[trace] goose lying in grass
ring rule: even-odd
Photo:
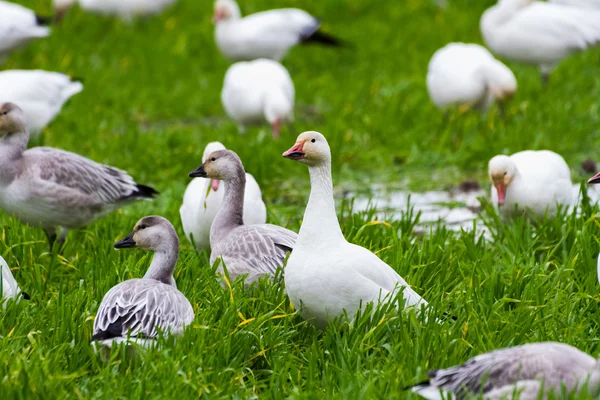
[[[403,294],[406,306],[424,306],[428,303],[418,295],[399,274],[369,250],[346,241],[339,225],[336,214],[331,173],[331,154],[329,146],[324,136],[317,132],[304,132],[298,138],[295,145],[282,156],[308,165],[311,183],[311,191],[296,245],[288,261],[285,271],[285,283],[287,293],[294,306],[307,321],[322,329],[326,328],[328,321],[343,314],[344,310],[352,317],[363,306],[370,302],[392,301],[394,294],[403,289]]]
[[[235,280],[238,276],[247,275],[244,286],[248,287],[259,278],[266,275],[272,278],[278,267],[283,266],[286,254],[292,251],[297,237],[296,233],[284,228],[269,224],[244,225],[244,203],[246,176],[242,163],[237,154],[229,150],[221,150],[210,154],[207,160],[196,170],[190,173],[189,177],[199,177],[223,180],[225,188],[223,203],[212,224],[210,232],[210,240],[211,250],[210,263],[214,265],[217,260],[221,260],[217,272],[222,275],[224,262],[231,280]]]
[[[560,61],[578,52],[583,51],[600,43],[600,10],[565,5],[531,0],[500,0],[498,4],[485,11],[481,19],[481,31],[487,46],[493,51],[511,60],[539,66],[544,82],[548,79],[551,72]]]
[[[111,15],[117,16],[125,21],[129,21],[138,16],[150,16],[160,13],[173,4],[177,0],[53,0],[55,12],[55,18],[58,22],[63,19],[68,10],[78,3],[80,7],[86,11],[98,14]]]
[[[191,181],[186,190],[180,212],[183,228],[186,236],[198,251],[210,248],[210,231],[211,225],[222,205],[224,196],[224,190],[217,179],[196,178]],[[266,221],[266,207],[262,199],[262,194],[258,184],[251,174],[246,173],[246,180],[244,200],[244,221],[245,225],[264,224]],[[216,151],[225,150],[225,146],[218,142],[211,142],[206,147],[202,158],[205,163],[210,154]]]
[[[492,158],[489,163],[488,170],[489,176],[492,182],[491,194],[492,202],[499,207],[500,214],[505,220],[524,213],[533,217],[555,216],[559,206],[567,206],[571,204],[572,196],[570,169],[562,157],[554,152],[543,150],[541,151],[525,151],[516,153],[511,156],[499,155]]]
[[[495,101],[502,101],[512,98],[517,89],[517,81],[511,70],[492,56],[487,49],[475,44],[451,43],[435,52],[428,66],[427,85],[430,97],[436,106],[443,109],[450,106],[463,105],[476,108],[483,111],[487,110]]]
[[[599,392],[600,382],[600,366],[594,358],[572,346],[554,342],[528,344],[494,351],[477,356],[458,366],[431,371],[427,382],[414,386],[412,391],[428,399],[457,398],[474,398],[482,395],[486,399],[510,399],[518,393],[521,400],[547,399],[552,392],[560,398],[564,390],[572,396],[576,394],[587,394],[586,398],[596,398]],[[587,391],[583,392],[584,386]]]
[[[224,55],[234,61],[254,60],[260,58],[267,58],[277,61],[281,60],[293,46],[302,43],[318,43],[329,46],[341,46],[341,41],[320,31],[321,21],[302,10],[292,8],[266,11],[253,14],[242,18],[238,4],[233,0],[216,0],[214,8],[214,16],[213,21],[216,25],[215,35],[217,46]]]
[[[159,216],[148,216],[139,220],[132,233],[114,245],[115,249],[136,248],[153,251],[154,255],[151,264],[143,278],[127,280],[115,286],[104,296],[95,319],[92,340],[109,347],[115,343],[133,342],[145,348],[154,344],[159,332],[179,336],[183,333],[184,328],[194,321],[194,311],[189,301],[177,288],[173,275],[179,253],[179,241],[176,231],[168,220]]]
[[[69,229],[81,228],[98,218],[132,201],[153,198],[158,192],[147,186],[139,185],[125,172],[112,167],[97,163],[73,153],[49,147],[36,147],[26,150],[29,138],[29,134],[26,121],[21,109],[13,103],[2,103],[0,107],[0,208],[7,213],[15,216],[24,223],[42,228],[48,236],[51,248],[58,234],[62,245]]]
[[[274,138],[279,137],[281,127],[284,123],[293,121],[293,115],[295,92],[294,84],[287,70],[278,62],[266,59],[261,59],[252,61],[236,63],[229,68],[225,76],[221,97],[222,103],[228,115],[236,121],[241,131],[245,131],[246,126],[257,125],[267,122],[271,125]]]
[[[52,121],[61,110],[65,102],[84,89],[82,83],[74,80],[64,74],[39,70],[9,70],[0,72],[0,102],[9,101],[18,104],[23,111],[32,137],[37,137],[42,129]]]
[[[9,53],[24,46],[33,40],[46,37],[50,35],[50,29],[45,26],[51,20],[36,15],[32,10],[14,3],[4,1],[0,1],[0,64]]]

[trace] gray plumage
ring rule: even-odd
[[[537,399],[542,389],[545,397],[551,392],[559,394],[563,387],[569,392],[579,392],[586,384],[588,394],[596,396],[599,390],[600,378],[600,367],[594,358],[570,345],[553,342],[536,343],[498,350],[476,356],[461,365],[445,369],[431,371],[429,375],[431,379],[427,382],[413,387],[412,391],[428,399],[441,399],[440,390],[452,393],[458,400],[481,394],[487,399],[511,398],[512,393],[519,393],[520,400]]]

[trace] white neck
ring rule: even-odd
[[[498,4],[484,12],[482,19],[481,28],[484,37],[492,36],[496,29],[507,22],[515,16],[523,7],[515,2],[506,3]]]

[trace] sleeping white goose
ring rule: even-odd
[[[189,174],[190,177],[199,177],[223,180],[225,190],[223,202],[211,226],[210,235],[211,254],[210,262],[213,266],[216,260],[220,260],[217,271],[222,276],[224,272],[223,265],[224,263],[232,281],[241,275],[246,275],[245,286],[248,287],[258,279],[266,275],[272,279],[278,267],[282,267],[286,256],[293,249],[297,237],[296,233],[276,225],[266,224],[245,225],[244,220],[244,202],[246,179],[246,174],[240,159],[235,153],[229,150],[221,150],[210,154],[205,162],[197,169]],[[223,285],[227,285],[226,280]]]
[[[63,18],[70,8],[77,4],[85,11],[98,14],[117,16],[125,21],[129,21],[138,16],[149,16],[159,14],[176,2],[176,0],[53,0],[55,12],[55,18],[59,21]]]
[[[482,394],[484,399],[512,399],[514,394],[519,393],[518,399],[529,400],[552,398],[552,393],[560,399],[564,389],[571,396],[578,395],[577,398],[597,398],[600,386],[600,365],[596,359],[572,346],[554,342],[545,342],[525,345],[497,350],[479,355],[458,366],[431,371],[428,381],[413,387],[412,391],[428,399],[435,400],[446,398],[479,398]]]
[[[46,37],[50,35],[50,30],[46,25],[50,20],[36,15],[33,11],[23,6],[5,1],[0,1],[0,62],[2,62],[7,55],[9,53],[24,46],[31,41],[37,39]]]
[[[530,0],[500,0],[498,4],[485,11],[482,17],[480,26],[486,45],[493,51],[511,60],[539,66],[544,82],[548,79],[549,75],[559,62],[573,54],[587,49],[598,44],[600,40],[600,10],[589,9],[553,3]]]
[[[0,107],[0,209],[20,219],[23,223],[42,228],[48,237],[51,248],[59,233],[60,245],[65,240],[68,230],[82,227],[132,201],[153,198],[157,193],[153,188],[138,184],[124,171],[108,166],[100,164],[73,153],[49,147],[35,147],[27,150],[29,135],[26,121],[21,109],[13,103],[2,103]]]
[[[339,225],[335,209],[331,171],[331,154],[329,146],[324,136],[317,132],[304,132],[298,137],[295,145],[282,156],[308,165],[311,183],[311,191],[296,245],[288,260],[285,270],[285,283],[287,293],[292,303],[302,317],[319,328],[325,329],[329,320],[342,315],[345,310],[349,316],[353,316],[360,307],[372,302],[392,301],[395,293],[402,289],[406,307],[414,306],[418,308],[428,305],[426,301],[417,294],[399,274],[369,250],[346,241]]]
[[[36,137],[44,127],[50,123],[61,110],[65,102],[84,89],[81,82],[75,81],[66,75],[59,73],[40,70],[9,70],[0,72],[0,102],[12,102],[17,104],[23,111],[32,137]]]
[[[0,300],[3,300],[3,306],[5,307],[8,300],[11,299],[18,300],[22,293],[19,287],[17,282],[13,276],[9,267],[4,258],[0,256],[1,281],[0,294]],[[25,296],[27,299],[28,297],[26,294]]]
[[[254,60],[260,58],[266,58],[278,61],[285,56],[292,46],[302,43],[318,43],[329,46],[341,46],[341,41],[319,30],[321,21],[302,10],[293,8],[273,10],[256,13],[242,18],[239,7],[235,0],[216,0],[214,7],[214,16],[213,21],[216,25],[215,34],[217,46],[224,55],[234,61]]]
[[[443,109],[450,106],[463,105],[474,107],[483,111],[487,109],[496,101],[501,101],[512,98],[517,88],[516,78],[510,69],[491,55],[488,50],[476,44],[451,43],[435,52],[428,66],[427,85],[430,97],[435,105]]]
[[[228,70],[225,76],[221,97],[222,103],[228,115],[235,120],[242,132],[247,126],[261,124],[266,121],[271,125],[274,138],[279,137],[281,127],[284,123],[293,121],[293,113],[295,93],[294,85],[288,71],[278,62],[266,59],[260,59],[248,62],[240,62],[232,65]]]
[[[180,208],[180,215],[186,236],[198,251],[210,248],[210,229],[213,221],[223,202],[224,192],[223,187],[219,185],[220,181],[215,179],[195,178],[189,184],[184,194],[183,204]],[[262,194],[258,184],[251,174],[246,173],[246,180],[244,200],[244,223],[247,225],[262,224],[266,223],[266,207],[262,199]],[[218,142],[211,142],[205,148],[202,160],[206,162],[210,154],[216,151],[225,150],[225,146]]]
[[[160,332],[177,336],[182,335],[184,328],[194,321],[194,311],[188,299],[177,288],[173,275],[179,252],[179,242],[176,231],[168,220],[159,216],[148,216],[139,220],[132,233],[114,245],[115,249],[136,248],[153,251],[154,255],[151,264],[143,278],[124,281],[115,286],[104,296],[94,321],[92,341],[108,347],[120,342],[134,342],[144,348],[153,345]]]
[[[540,151],[525,151],[516,153],[510,156],[500,155],[493,157],[490,161],[488,167],[489,178],[492,182],[491,195],[493,204],[498,205],[502,218],[507,219],[524,213],[532,217],[554,217],[559,206],[570,206],[572,199],[572,185],[569,167],[561,156],[551,151],[542,150]]]

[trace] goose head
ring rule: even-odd
[[[265,95],[264,108],[263,112],[266,120],[272,127],[273,136],[276,140],[279,136],[282,125],[286,122],[291,122],[293,119],[293,103],[286,97],[281,89],[276,88],[276,89],[268,91]]]
[[[486,66],[483,71],[484,78],[486,82],[491,95],[498,101],[503,102],[512,99],[517,90],[517,81],[515,76],[510,69],[503,64],[495,60]]]
[[[167,251],[174,239],[178,241],[177,235],[175,230],[171,223],[165,218],[158,216],[148,216],[139,220],[136,224],[132,232],[123,239],[115,243],[114,246],[116,249],[129,248],[137,248],[154,251]]]
[[[241,18],[241,13],[238,4],[233,0],[217,0],[214,6],[214,10],[213,23],[217,24],[222,21],[237,19]]]
[[[21,152],[26,149],[29,138],[28,126],[22,111],[15,103],[0,103],[0,144],[7,146],[18,148]]]
[[[203,163],[207,161],[211,153],[222,150],[226,149],[224,145],[222,143],[218,142],[209,142],[205,148],[202,159]],[[220,181],[216,179],[211,179],[211,186],[212,190],[216,192],[218,190]]]
[[[233,181],[245,179],[245,172],[241,161],[235,152],[228,150],[220,150],[210,154],[205,162],[197,169],[189,173],[189,177],[201,177],[227,181]]]
[[[321,133],[314,131],[308,131],[299,135],[294,146],[282,154],[283,157],[303,163],[313,167],[317,167],[323,165],[330,164],[331,160],[331,153],[330,148],[326,139]]]
[[[498,155],[491,159],[488,166],[488,173],[490,178],[498,193],[498,205],[501,206],[505,203],[506,192],[507,188],[518,172],[516,165],[508,156],[502,155]]]
[[[77,1],[78,0],[53,0],[54,13],[54,18],[56,22],[60,22],[64,17],[69,10],[74,6]]]

